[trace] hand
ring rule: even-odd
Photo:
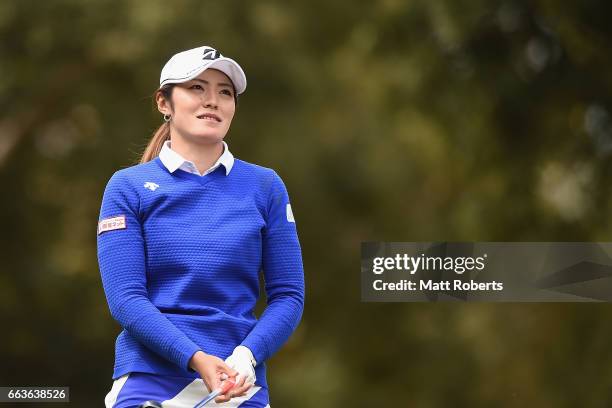
[[[245,395],[248,390],[252,387],[256,379],[254,368],[255,361],[250,350],[244,346],[237,346],[234,350],[232,355],[225,360],[226,364],[231,368],[236,370],[239,373],[236,379],[236,384],[226,395],[217,397],[215,401],[219,403],[229,401],[231,398]]]
[[[244,346],[240,345],[235,348],[232,354],[224,361],[229,367],[238,371],[239,375],[238,379],[245,378],[247,384],[254,384],[256,380],[256,376],[254,368],[255,363],[256,363],[252,354],[251,350]]]
[[[221,387],[222,380],[231,377],[236,377],[238,372],[226,365],[224,361],[215,356],[207,354],[201,351],[197,351],[191,358],[189,364],[191,368],[199,373],[206,386],[210,392]],[[235,385],[228,393],[236,389]],[[220,397],[225,395],[221,394]]]
[[[229,401],[233,398],[238,397],[245,395],[248,390],[252,387],[252,384],[245,384],[245,378],[238,376],[236,380],[236,384],[225,394],[221,394],[215,398],[215,403],[221,403]]]

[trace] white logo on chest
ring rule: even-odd
[[[144,187],[152,191],[155,191],[158,187],[159,189],[159,185],[153,182],[145,182],[144,185]]]

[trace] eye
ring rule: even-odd
[[[220,92],[223,93],[229,96],[232,96],[232,92],[231,91],[227,89],[224,89]]]
[[[200,86],[202,85],[196,84],[193,85],[189,88],[192,89],[204,89]]]

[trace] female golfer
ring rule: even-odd
[[[163,67],[155,100],[165,121],[153,135],[139,164],[115,172],[108,182],[103,197],[97,233],[98,259],[104,289],[111,314],[123,328],[116,341],[113,385],[105,400],[107,408],[137,407],[150,399],[170,408],[192,407],[227,381],[235,381],[235,386],[214,400],[228,407],[270,407],[264,362],[281,347],[298,325],[303,311],[304,281],[300,246],[287,192],[281,179],[273,170],[235,159],[224,140],[236,110],[237,95],[245,92],[246,78],[240,65],[210,47],[205,46],[177,53]],[[257,321],[254,310],[259,293],[259,270],[264,274],[267,308]]]

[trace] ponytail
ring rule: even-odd
[[[170,139],[170,127],[168,122],[163,122],[153,134],[148,144],[143,153],[139,162],[141,164],[148,162],[156,158],[159,154],[162,148],[165,141]]]
[[[144,151],[139,161],[140,164],[146,163],[156,158],[159,154],[165,141],[170,140],[170,126],[169,122],[163,122],[153,134]],[[167,84],[155,92],[153,96],[153,102],[156,107],[156,97],[159,92],[169,103],[173,110],[173,106],[171,98],[172,90],[175,84]]]

